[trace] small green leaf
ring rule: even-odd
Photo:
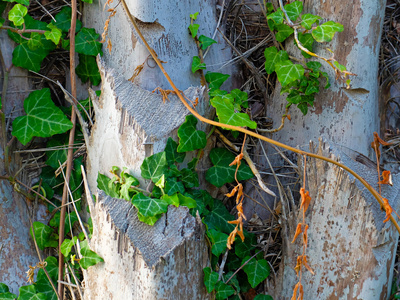
[[[76,70],[76,73],[83,83],[85,83],[89,80],[90,80],[91,84],[95,86],[99,85],[101,81],[101,78],[99,70],[97,64],[95,56],[80,54],[79,55],[79,63],[75,70]]]
[[[235,293],[235,291],[232,286],[229,285],[222,282],[223,281],[218,281],[215,286],[216,294],[216,300],[220,300],[227,299],[227,298]]]
[[[13,52],[13,56],[12,61],[14,65],[20,67],[33,71],[38,72],[40,71],[41,63],[46,56],[47,56],[49,52],[42,49],[36,49],[34,50],[30,49],[29,45],[33,46],[27,42],[16,47]]]
[[[241,239],[237,239],[239,240],[235,242],[235,253],[238,257],[243,259],[244,257],[248,256],[253,249],[255,249],[255,245],[257,244],[256,238],[254,234],[249,234],[245,232],[245,239],[243,243]]]
[[[218,200],[214,200],[214,206],[211,210],[209,214],[205,217],[204,218],[203,222],[207,225],[208,229],[209,230],[213,229],[226,233],[226,234],[230,234],[235,227],[233,224],[226,223],[228,222],[226,221],[231,221],[235,219],[235,217],[229,214],[228,210],[226,208],[222,202]]]
[[[53,233],[53,229],[50,227],[40,222],[33,222],[33,231],[35,235],[36,242],[39,248],[39,249],[44,250],[44,249],[47,245],[51,235]],[[32,228],[31,230],[30,228],[30,233],[33,239],[33,237]]]
[[[168,166],[166,159],[166,153],[164,152],[160,152],[155,154],[144,159],[144,160],[140,168],[141,168],[141,173],[142,177],[146,179],[150,179],[155,183],[157,182],[166,171]]]
[[[106,194],[114,198],[118,198],[119,196],[115,189],[111,188],[116,185],[112,184],[112,180],[108,177],[107,176],[100,173],[98,173],[97,182],[97,188],[104,191]],[[111,187],[110,185],[111,182]]]
[[[187,168],[185,168],[180,171],[180,176],[179,174],[180,179],[185,186],[187,188],[199,187],[198,174]]]
[[[346,71],[346,67],[345,66],[340,64],[336,61],[334,61],[334,64],[341,72]]]
[[[49,256],[45,259],[46,265],[46,270],[52,280],[56,281],[58,278],[58,259],[53,256]],[[47,277],[43,269],[40,269],[38,272],[38,277],[42,277],[41,276],[48,278]],[[39,292],[44,292],[42,291],[38,289]]]
[[[144,217],[149,217],[158,215],[166,212],[168,208],[168,204],[165,200],[161,199],[149,198],[151,197],[146,196],[142,193],[138,193],[131,199],[132,203],[139,211]]]
[[[31,33],[31,37],[27,42],[27,44],[30,50],[35,50],[41,47],[43,47],[42,40],[42,35],[34,32],[35,33]]]
[[[23,286],[19,288],[19,295],[18,300],[47,300],[47,296],[42,293],[37,293],[36,289],[34,285],[29,285],[27,286]]]
[[[199,40],[201,47],[201,49],[204,50],[208,48],[210,46],[215,43],[218,43],[213,39],[203,35],[201,35],[199,36]]]
[[[315,61],[310,61],[306,63],[306,66],[314,72],[318,72],[320,68],[323,65],[319,62]]]
[[[193,14],[190,14],[190,18],[193,20],[196,20],[199,13],[200,12],[197,12]]]
[[[236,165],[229,166],[230,162],[231,164],[236,157],[228,150],[224,148],[215,148],[211,150],[209,157],[214,166],[207,170],[206,175],[206,180],[210,183],[218,187],[220,187],[226,183],[233,182],[235,179]],[[254,176],[250,168],[242,161],[242,162],[237,172],[237,177],[238,181],[250,179]]]
[[[211,250],[214,255],[218,257],[221,254],[227,249],[227,245],[228,235],[214,229],[210,229],[212,230],[207,231],[207,235],[209,238],[211,242],[212,247]]]
[[[190,197],[188,197],[179,193],[178,192],[179,204],[180,206],[184,206],[190,208],[196,208],[197,204],[195,200]]]
[[[17,298],[17,296],[16,295],[9,292],[4,292],[6,293],[0,293],[0,300],[13,300]]]
[[[201,61],[199,57],[198,56],[194,56],[193,59],[191,68],[192,72],[193,73],[194,73],[199,70],[204,69],[206,69],[206,65],[205,63],[201,63]]]
[[[10,10],[8,15],[9,19],[9,20],[13,22],[15,26],[19,26],[23,24],[24,24],[24,17],[27,13],[28,10],[27,7],[20,4],[15,4],[13,8]]]
[[[230,75],[219,73],[212,72],[208,72],[205,76],[206,81],[209,83],[209,88],[212,89],[219,89],[224,82],[230,77]]]
[[[152,226],[157,222],[157,220],[161,218],[162,214],[161,214],[154,216],[147,217],[143,216],[139,211],[138,213],[138,217],[139,221],[140,221],[149,225]]]
[[[282,24],[284,19],[284,15],[281,9],[278,9],[276,12],[272,13],[267,16],[267,20],[272,20],[276,26]]]
[[[333,38],[335,33],[338,32],[342,32],[344,29],[343,25],[339,23],[336,23],[332,21],[329,21],[321,25],[317,26],[317,28],[312,31],[312,34],[315,40],[320,43],[325,42],[330,42]]]
[[[160,178],[155,184],[155,185],[161,189],[164,189],[165,185],[165,174],[163,174]]]
[[[270,272],[270,268],[267,261],[264,259],[256,260],[258,259],[254,258],[248,262],[243,268],[244,272],[247,274],[250,285],[254,288],[269,276]],[[242,264],[243,264],[250,259],[250,256],[248,256],[243,259]]]
[[[215,286],[215,285],[218,281],[218,278],[219,276],[217,272],[212,271],[210,267],[207,267],[203,269],[204,277],[204,283],[206,287],[208,293],[210,293],[214,290]]]
[[[80,266],[84,269],[88,269],[87,268],[96,264],[100,262],[104,262],[104,260],[98,255],[93,251],[88,248],[89,247],[85,247],[80,250],[81,255],[81,258],[79,262]]]
[[[76,244],[77,238],[77,236],[74,236],[72,240],[68,239],[64,239],[64,240],[61,246],[61,253],[66,257],[68,257],[70,252],[71,252],[72,247]]]
[[[275,29],[278,30],[278,31],[275,36],[277,41],[282,42],[286,40],[294,31],[293,28],[285,24],[282,24],[275,26]]]
[[[173,205],[177,207],[179,207],[179,198],[177,193],[173,194],[175,195],[170,196],[166,194],[163,195],[162,198],[164,201],[168,203],[168,205]]]
[[[184,193],[185,189],[183,183],[181,182],[177,182],[176,178],[168,178],[166,182],[166,186],[165,189],[168,195],[171,196],[177,192]]]
[[[276,47],[272,46],[273,47],[266,48],[264,52],[265,60],[266,58],[265,65],[265,69],[268,74],[272,74],[275,70],[275,66],[277,62],[279,62],[290,59],[286,51],[282,50],[278,52]]]
[[[304,115],[306,115],[308,111],[308,104],[304,102],[300,103],[297,106],[303,114]]]
[[[211,101],[212,106],[216,108],[216,112],[218,116],[220,122],[226,124],[236,126],[244,127],[246,126],[254,130],[257,126],[257,122],[251,121],[249,115],[245,113],[236,113],[234,108],[234,104],[228,99],[224,97],[217,96],[212,98]]]
[[[315,23],[319,24],[319,20],[323,19],[319,16],[310,14],[305,14],[301,17],[302,19],[301,26],[308,30],[311,30],[313,24]]]
[[[276,72],[279,80],[282,86],[285,86],[291,83],[296,80],[300,79],[304,74],[304,67],[299,64],[294,64],[289,60],[284,60],[286,61],[277,62],[275,66]]]
[[[47,87],[43,89],[32,92],[24,101],[24,109],[27,115],[18,117],[13,122],[13,128],[12,135],[18,138],[18,140],[25,146],[34,136],[43,137],[49,137],[56,134],[63,133],[72,128],[72,124],[66,117],[58,107],[57,108],[51,99],[50,91]]]
[[[5,293],[9,292],[9,288],[6,284],[2,283],[0,283],[0,293]]]
[[[69,30],[71,26],[71,20],[72,10],[70,6],[64,6],[61,10],[55,17],[56,22],[52,21],[53,24],[55,25],[64,32],[67,33]],[[82,27],[82,24],[80,20],[78,20],[80,19],[76,20],[76,32],[79,32]]]
[[[308,33],[302,34],[304,33],[299,33],[298,36],[298,38],[301,44],[307,49],[311,52],[312,52],[313,44],[315,40],[314,39],[312,35],[313,34]],[[302,55],[306,58],[310,58],[311,56],[305,52],[303,51],[302,50]]]
[[[190,32],[190,33],[194,39],[196,36],[200,25],[198,24],[191,24],[191,26],[190,24],[188,28]]]
[[[96,33],[95,29],[91,28],[82,28],[76,36],[76,44],[75,48],[76,52],[82,54],[95,56],[98,54],[103,55],[103,53],[101,49],[102,48],[102,44],[98,41],[98,39],[100,35]]]
[[[284,6],[284,7],[290,20],[292,21],[296,21],[296,20],[302,11],[303,9],[303,3],[300,1],[295,1],[293,2]]]
[[[178,143],[174,141],[170,136],[167,141],[166,146],[164,150],[166,154],[166,159],[169,166],[173,165],[175,162],[180,163],[182,163],[184,160],[186,155],[183,151],[183,153],[177,153]]]
[[[239,89],[234,89],[231,91],[231,95],[234,97],[235,103],[244,108],[248,108],[248,95],[246,92],[242,91]]]
[[[133,186],[137,185],[138,181],[135,177],[131,176],[126,178],[124,183],[122,185],[121,183],[120,195],[122,198],[128,201],[130,201],[131,197],[130,193],[131,191],[131,186]]]
[[[177,150],[178,152],[182,153],[204,148],[207,142],[205,132],[200,130],[196,130],[197,120],[193,115],[187,115],[184,122],[178,130],[179,144]]]
[[[58,44],[62,35],[62,33],[61,29],[57,28],[57,26],[56,26],[51,23],[46,26],[52,30],[50,31],[46,31],[44,34],[47,40],[51,40],[55,45],[59,45]]]

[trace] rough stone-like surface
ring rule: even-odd
[[[139,221],[137,215],[137,209],[125,200],[112,198],[100,192],[97,200],[93,216],[94,230],[90,244],[92,249],[104,259],[104,263],[100,263],[88,269],[85,277],[91,280],[86,280],[85,299],[172,299],[211,299],[204,286],[202,270],[209,263],[206,243],[204,239],[204,229],[200,219],[192,217],[189,213],[187,208],[170,206],[168,211],[153,227]]]

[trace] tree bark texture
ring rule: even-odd
[[[168,211],[154,226],[150,226],[138,220],[137,209],[125,200],[112,198],[100,192],[92,215],[94,226],[94,231],[90,243],[92,249],[102,256],[105,261],[90,268],[86,271],[85,299],[210,299],[202,280],[202,269],[209,264],[208,251],[207,245],[204,239],[204,227],[199,217],[195,218],[190,215],[187,208],[170,206]]]
[[[33,241],[29,235],[30,215],[33,217],[32,213],[27,206],[25,202],[24,196],[16,192],[8,180],[0,180],[0,281],[8,285],[11,292],[17,293],[19,287],[25,284],[27,279],[26,272],[29,268],[29,265],[35,265],[39,261],[35,249]],[[4,95],[4,90],[5,70],[3,64],[0,64],[0,80],[2,103],[2,110],[5,114],[6,118],[5,122],[6,128],[2,128],[2,124],[0,122],[0,175],[13,175],[18,171],[21,166],[21,158],[18,154],[14,154],[16,141],[10,143],[8,154],[5,153],[6,144],[10,141],[11,121],[17,116],[22,114],[23,100],[28,96],[30,84],[27,76],[27,72],[19,68],[14,67],[9,71],[7,91]],[[0,54],[4,60],[5,68],[8,69],[12,66],[12,54],[15,44],[9,39],[6,31],[2,30],[0,33]],[[26,183],[27,183],[29,178],[26,178],[26,174],[23,170],[17,178]],[[8,162],[9,167],[6,171],[6,161]],[[22,186],[21,190],[25,190]]]
[[[386,214],[381,211],[379,204],[376,200],[360,182],[340,168],[332,164],[308,158],[307,165],[306,186],[310,193],[312,200],[306,214],[305,222],[309,225],[308,238],[307,258],[315,276],[303,268],[304,299],[361,299],[365,300],[388,299],[390,292],[394,262],[397,246],[398,234],[391,222],[383,223]],[[291,243],[298,222],[302,222],[302,212],[296,211],[291,212],[283,223],[283,259],[273,294],[275,300],[288,299],[292,296],[294,286],[299,281],[294,269],[296,263],[297,256],[302,254],[302,240],[300,236],[295,243]],[[321,141],[316,153],[335,159],[360,174],[377,190],[377,171],[360,163],[339,149],[331,146]],[[399,192],[398,185],[400,179],[398,175],[393,175],[393,187],[382,185],[382,196],[387,198],[394,209],[398,209]],[[311,149],[316,148],[311,144]],[[302,162],[299,167],[303,168]]]

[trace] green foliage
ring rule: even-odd
[[[317,28],[312,31],[312,34],[315,40],[320,43],[325,42],[330,42],[333,38],[336,32],[342,32],[344,29],[343,25],[340,24],[332,21],[329,21],[321,25],[317,26]]]
[[[150,179],[155,183],[158,181],[165,172],[166,171],[168,166],[166,158],[166,153],[164,152],[160,152],[146,158],[141,166],[141,173],[142,177],[146,179]]]
[[[193,38],[195,38],[197,35],[198,30],[200,25],[198,24],[192,24],[188,26],[190,33]]]
[[[92,28],[82,28],[76,36],[76,42],[75,51],[78,53],[82,54],[95,56],[98,54],[103,55],[102,49],[102,45],[98,40],[100,35],[96,33],[94,29]]]
[[[220,73],[212,72],[208,72],[205,76],[206,80],[209,84],[209,88],[212,89],[219,89],[224,82],[231,76],[229,75]]]
[[[104,260],[98,255],[87,247],[83,247],[80,252],[81,256],[79,263],[82,268],[86,270],[88,268],[100,262],[104,262]]]
[[[216,41],[211,38],[207,37],[208,36],[201,35],[200,37],[199,35],[199,40],[201,47],[202,50],[204,50],[208,48],[210,46],[215,43],[217,43]]]
[[[42,293],[38,293],[34,285],[29,285],[27,286],[23,286],[19,288],[19,295],[18,300],[47,300],[47,299],[46,295]]]
[[[75,69],[76,73],[83,83],[85,83],[90,80],[91,84],[95,86],[99,85],[101,80],[101,78],[95,57],[90,55],[79,54],[79,63]]]
[[[40,222],[33,222],[33,233],[31,228],[30,233],[32,237],[34,232],[37,245],[38,245],[39,249],[44,250],[44,248],[48,245],[50,238],[51,234],[53,233],[53,229],[50,227]]]
[[[183,152],[187,152],[195,150],[204,148],[206,144],[206,135],[204,131],[196,130],[197,120],[193,115],[189,115],[185,117],[185,121],[178,130],[179,144],[177,151],[181,153]]]
[[[270,268],[267,261],[263,259],[252,258],[243,268],[244,272],[247,274],[250,285],[254,288],[264,280],[267,278],[270,272]],[[244,258],[242,262],[243,264],[250,259],[250,256],[248,256]]]
[[[24,24],[24,17],[27,13],[28,10],[27,7],[20,4],[17,4],[13,6],[13,7],[9,12],[8,17],[9,15],[9,20],[13,22],[15,26],[19,26],[23,24]]]
[[[193,59],[192,65],[191,70],[192,68],[192,73],[194,73],[199,70],[206,69],[206,67],[205,63],[201,63],[201,61],[199,57],[198,56],[194,56]]]

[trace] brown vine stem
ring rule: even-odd
[[[163,66],[156,53],[149,45],[142,34],[127,6],[125,0],[121,0],[124,8],[128,16],[129,20],[155,61],[171,86],[185,107],[197,118],[201,121],[208,124],[223,128],[226,128],[244,133],[274,145],[302,155],[322,160],[333,164],[345,170],[359,180],[376,199],[381,206],[384,207],[382,197],[364,178],[348,167],[332,159],[316,154],[304,151],[287,145],[266,137],[244,128],[221,123],[205,118],[195,111],[186,101],[181,93],[175,85]],[[390,219],[400,234],[400,227],[391,214]]]
[[[67,157],[67,163],[65,179],[62,198],[62,206],[60,214],[59,235],[59,263],[58,286],[58,293],[60,297],[60,300],[64,300],[64,286],[61,281],[63,281],[64,267],[64,257],[61,251],[61,246],[64,240],[64,236],[66,208],[65,204],[67,203],[68,193],[68,188],[70,176],[72,171],[73,155],[73,147],[75,135],[76,121],[76,112],[74,106],[72,106],[71,121],[73,125],[72,129],[70,130],[69,141],[69,147]],[[73,101],[77,98],[76,86],[75,65],[75,33],[76,29],[77,9],[77,0],[72,0],[71,3],[72,8],[71,23],[70,32],[69,30],[70,38],[70,67],[71,89]]]

